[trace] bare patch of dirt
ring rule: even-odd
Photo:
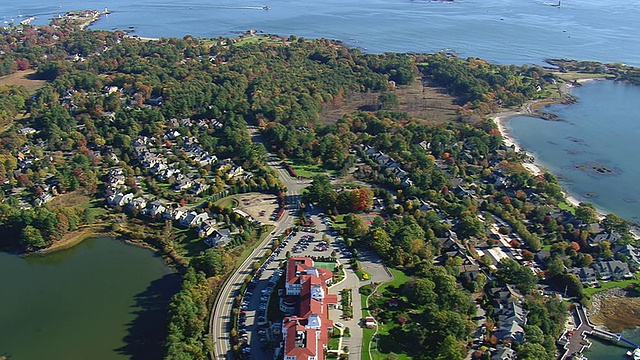
[[[276,195],[256,193],[248,193],[246,194],[234,195],[234,199],[238,202],[238,209],[242,210],[257,220],[265,224],[273,224],[274,222],[270,220],[270,217],[278,207]],[[262,211],[264,211],[264,215],[260,215]]]
[[[457,106],[454,103],[454,98],[444,92],[442,88],[423,86],[419,80],[410,85],[397,87],[394,91],[398,98],[399,102],[399,106],[393,110],[405,112],[417,119],[422,119],[428,122],[437,123],[445,122],[454,120],[457,116],[456,111]],[[324,122],[331,123],[336,121],[345,115],[359,110],[370,111],[377,111],[379,93],[353,93],[345,97],[347,98],[337,105],[326,105],[321,114],[321,118]]]
[[[611,296],[613,297],[608,297],[602,301],[600,311],[590,317],[593,324],[606,326],[610,330],[615,333],[619,332],[625,329],[631,329],[640,326],[640,298],[636,297],[627,297]]]
[[[11,85],[22,85],[31,93],[44,86],[44,84],[47,82],[43,80],[35,80],[30,78],[35,72],[35,70],[23,70],[0,78],[0,86]]]

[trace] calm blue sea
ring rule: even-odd
[[[141,37],[181,37],[188,34],[200,37],[232,36],[250,29],[282,35],[294,34],[311,38],[332,38],[369,52],[432,52],[444,50],[506,64],[541,64],[544,58],[561,57],[608,62],[621,62],[640,67],[640,41],[638,21],[640,17],[640,1],[586,0],[563,0],[561,7],[552,6],[555,0],[462,0],[450,2],[413,0],[239,0],[180,0],[37,0],[15,1],[0,1],[0,21],[20,21],[23,17],[36,16],[35,24],[47,23],[48,19],[70,10],[108,8],[112,13],[95,24],[92,29],[131,29]],[[581,103],[570,106],[557,106],[550,109],[568,121],[557,123],[528,118],[515,118],[510,123],[516,138],[548,168],[562,179],[563,185],[578,197],[590,193],[596,197],[580,199],[592,201],[602,210],[615,212],[629,219],[639,219],[640,186],[634,180],[640,178],[640,164],[637,160],[640,149],[639,134],[640,120],[636,106],[640,101],[640,89],[610,82],[595,82],[574,91]],[[595,344],[590,359],[608,359],[623,356],[609,351],[609,346]],[[615,172],[605,175],[580,170],[595,164],[604,164]],[[263,10],[262,6],[270,6],[270,10]]]
[[[557,114],[566,121],[557,122],[528,117],[515,117],[510,120],[509,125],[512,133],[526,150],[534,155],[543,166],[560,178],[563,186],[579,200],[593,202],[604,212],[613,212],[625,218],[640,221],[640,187],[637,182],[640,177],[640,164],[637,159],[640,152],[640,113],[637,109],[637,105],[640,100],[640,87],[611,81],[595,81],[573,89],[572,93],[579,98],[579,103],[572,105],[556,105],[546,110]],[[604,165],[612,173],[603,173],[593,170]]]
[[[550,6],[557,0],[462,0],[450,2],[415,0],[217,0],[137,0],[36,0],[14,1],[0,1],[0,21],[19,20],[19,16],[37,16],[36,23],[47,23],[49,18],[66,11],[89,8],[102,10],[106,7],[114,13],[94,25],[95,29],[128,29],[133,26],[138,35],[145,37],[181,37],[187,34],[202,37],[229,36],[252,28],[269,33],[338,39],[371,52],[432,52],[449,49],[463,56],[481,57],[495,62],[508,64],[541,63],[542,59],[550,57],[565,57],[626,63],[640,66],[640,39],[637,35],[640,16],[640,1],[586,0],[564,0],[561,7]],[[261,6],[271,6],[269,11],[262,10]]]

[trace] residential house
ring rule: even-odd
[[[198,235],[200,238],[204,238],[209,236],[210,235],[215,231],[217,227],[217,223],[215,220],[211,219],[207,219],[202,222],[197,228]]]
[[[625,278],[629,279],[634,277],[633,273],[630,270],[628,264],[618,260],[604,260],[591,264],[598,274],[600,279],[605,280],[619,280]]]
[[[167,208],[164,212],[162,217],[166,220],[180,220],[185,214],[187,210],[184,208],[179,208],[175,209]]]
[[[598,284],[596,270],[590,267],[575,267],[569,268],[567,270],[568,273],[573,274],[579,278],[582,283],[590,286],[594,286]]]
[[[476,193],[475,190],[470,189],[466,189],[460,185],[458,185],[452,190],[455,195],[457,196],[470,197],[475,196]]]
[[[621,239],[622,235],[615,231],[610,232],[601,232],[594,235],[590,236],[589,241],[589,246],[596,247],[600,245],[603,241],[607,241],[611,244],[615,244]]]
[[[35,198],[34,202],[34,206],[40,206],[45,204],[53,199],[53,195],[52,194],[48,192],[45,192]]]
[[[227,229],[218,229],[220,230],[215,230],[204,240],[206,244],[212,247],[217,246],[225,246],[231,241],[232,237],[230,231]]]
[[[147,200],[142,197],[138,197],[133,199],[132,200],[129,204],[126,205],[131,209],[140,210],[144,209],[147,205]]]
[[[525,335],[524,328],[519,324],[515,321],[514,321],[501,324],[498,331],[494,333],[497,338],[504,342],[511,342],[524,343],[525,339]]]
[[[173,189],[176,191],[183,191],[189,189],[193,186],[194,182],[184,176],[181,176],[175,184],[174,183]]]
[[[196,227],[209,218],[209,216],[207,212],[199,213],[194,212],[196,211],[191,211],[191,212],[184,214],[180,219],[180,225],[184,227]]]
[[[517,354],[514,350],[509,347],[504,346],[497,349],[492,353],[491,360],[516,360],[517,358]]]
[[[203,179],[196,179],[198,180],[194,181],[193,185],[189,190],[189,192],[198,195],[202,193],[210,188],[210,185],[206,183],[207,182]]]
[[[118,206],[123,207],[130,203],[133,199],[133,194],[129,193],[127,194],[119,193],[115,193],[117,194],[110,195],[107,199],[107,203],[112,206]]]
[[[156,200],[149,203],[146,208],[145,214],[150,217],[152,218],[156,218],[161,216],[165,213],[166,209],[166,207],[158,200]]]
[[[632,268],[640,269],[640,251],[632,245],[628,244],[626,245],[619,245],[614,248],[614,253],[617,257],[623,254],[629,262]]]

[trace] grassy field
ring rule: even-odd
[[[247,44],[258,43],[266,43],[276,45],[282,45],[282,42],[274,40],[267,36],[263,35],[258,35],[254,36],[245,36],[238,38],[237,42],[234,43],[235,46],[243,46]]]
[[[558,202],[558,206],[561,210],[565,210],[570,212],[575,215],[575,208],[567,203],[563,201],[562,202]]]
[[[238,205],[238,201],[232,196],[228,197],[226,197],[219,200],[215,202],[215,205],[219,206],[223,208],[232,209],[237,207]]]
[[[188,229],[174,227],[173,230],[175,238],[174,242],[175,242],[177,248],[177,252],[182,256],[186,258],[191,258],[198,255],[200,252],[205,250],[210,247],[204,243],[204,239],[199,238],[196,233],[196,232],[191,229],[187,228]]]
[[[108,211],[104,209],[102,200],[92,198],[85,194],[80,190],[79,190],[68,193],[59,195],[54,197],[49,204],[50,207],[63,207],[61,208],[74,207],[84,209],[88,209],[90,217],[94,219],[107,213]]]
[[[429,123],[440,123],[455,120],[458,116],[456,112],[457,107],[454,103],[454,98],[446,93],[442,88],[428,86],[423,88],[420,80],[416,79],[412,84],[405,86],[398,86],[393,92],[397,95],[399,102],[398,106],[394,110],[405,112],[417,119],[421,119]],[[379,102],[378,101],[379,93],[371,92],[365,93],[355,92],[346,95],[344,99],[336,104],[325,104],[322,111],[321,116],[322,122],[331,123],[336,121],[345,115],[359,110],[374,111],[378,109]]]
[[[292,159],[287,159],[287,163],[293,168],[297,175],[308,178],[311,178],[317,175],[324,174],[328,174],[335,175],[338,173],[334,170],[325,170],[322,166],[322,164],[310,165],[302,163],[300,159],[290,158]]]
[[[45,85],[46,81],[42,80],[35,80],[30,78],[35,72],[35,70],[26,70],[24,71],[20,71],[6,76],[0,77],[0,86],[9,85],[20,85],[25,87],[29,93],[33,93]]]
[[[389,330],[393,327],[393,324],[384,324],[378,323],[378,333],[374,338],[375,329],[363,329],[363,341],[361,357],[362,360],[385,360],[391,351],[397,354],[397,358],[403,360],[408,360],[412,359],[409,355],[402,353],[402,349],[396,347],[398,344],[394,342],[389,334]],[[394,279],[378,287],[377,291],[382,292],[388,287],[392,286],[397,287],[405,283],[410,278],[399,270],[393,269],[389,269],[394,276]],[[369,316],[368,306],[365,295],[360,295],[363,306],[363,316]],[[368,350],[371,345],[371,356],[369,356]]]
[[[384,292],[385,289],[390,286],[397,287],[406,283],[410,278],[410,277],[405,274],[401,271],[396,269],[390,268],[389,269],[390,271],[394,277],[394,279],[388,282],[383,284],[378,288],[378,292]]]
[[[336,264],[333,262],[324,262],[317,261],[313,263],[316,268],[331,270],[330,271],[334,272]]]
[[[567,72],[565,73],[555,73],[557,76],[566,81],[571,81],[583,79],[590,79],[603,78],[601,79],[612,78],[616,76],[612,74],[606,74],[602,73],[598,74],[589,73],[571,72]]]
[[[584,293],[587,297],[591,298],[593,294],[613,288],[626,288],[630,285],[637,285],[640,281],[636,279],[629,279],[627,280],[614,281],[604,282],[600,282],[601,286],[597,288],[594,287],[584,288]],[[640,273],[636,273],[636,276],[640,275]]]
[[[334,330],[334,334],[338,335],[336,336],[332,336],[329,340],[328,349],[331,350],[339,350],[338,345],[339,347],[339,342],[341,337],[339,331],[340,330]]]

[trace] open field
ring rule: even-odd
[[[592,79],[603,78],[601,79],[610,78],[614,78],[615,76],[611,74],[607,74],[601,73],[602,74],[587,73],[583,73],[571,71],[569,72],[554,72],[555,75],[561,78],[566,81],[571,81],[583,79]]]
[[[0,78],[0,86],[10,85],[14,85],[23,86],[31,93],[44,86],[45,82],[44,80],[36,80],[30,79],[30,76],[34,74],[36,70],[26,70],[22,71],[19,71],[10,75],[5,76]]]
[[[418,78],[413,84],[406,86],[399,86],[393,92],[397,95],[399,102],[399,106],[393,110],[403,111],[415,118],[422,119],[428,122],[439,123],[452,120],[457,116],[456,111],[457,106],[453,103],[454,98],[444,92],[443,89],[434,87],[423,87],[420,80]],[[326,105],[321,114],[321,119],[325,122],[330,123],[336,121],[344,115],[358,110],[375,111],[378,109],[378,99],[379,93],[353,93],[348,95],[342,102],[336,105]]]
[[[329,174],[336,175],[338,171],[332,170],[327,170],[322,167],[322,164],[310,165],[304,164],[299,160],[295,158],[290,158],[292,159],[287,159],[287,162],[296,173],[299,176],[310,178],[320,174]]]
[[[49,206],[54,207],[70,207],[83,205],[91,202],[92,198],[84,193],[80,190],[78,190],[71,192],[67,193],[56,196],[49,202]]]

